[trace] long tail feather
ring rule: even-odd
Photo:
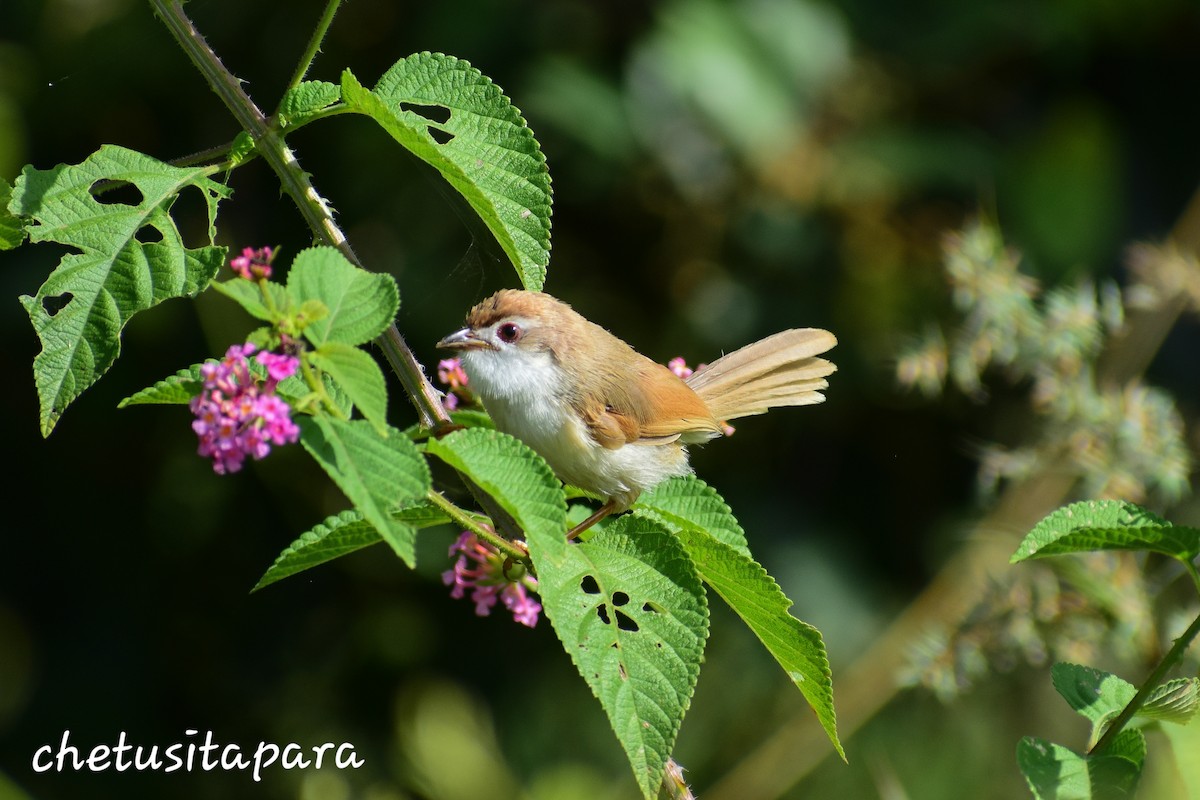
[[[815,357],[836,345],[836,339],[829,331],[809,328],[784,331],[727,354],[686,379],[689,386],[703,399],[717,419],[728,420],[763,413],[773,407],[821,403],[825,397],[819,393],[829,385],[824,378],[836,370],[836,366],[827,360]]]

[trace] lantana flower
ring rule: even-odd
[[[275,392],[277,384],[297,371],[299,359],[295,356],[256,351],[256,346],[248,344],[230,346],[221,362],[206,362],[200,367],[203,385],[202,393],[191,400],[190,408],[196,418],[191,424],[200,441],[198,455],[212,459],[214,472],[224,474],[240,471],[247,456],[259,460],[270,452],[271,446],[296,442],[299,436],[299,429],[290,416],[291,409]],[[249,359],[251,355],[268,370],[264,381],[251,374]]]
[[[231,259],[230,266],[239,276],[248,280],[270,279],[272,272],[271,264],[276,254],[275,249],[270,247],[254,248],[247,247],[242,250],[242,255]]]
[[[457,599],[465,597],[468,590],[478,616],[488,616],[499,601],[512,613],[515,621],[532,628],[536,625],[542,606],[534,598],[538,582],[518,565],[506,564],[506,558],[493,547],[469,531],[464,531],[450,547],[449,556],[457,558],[452,569],[443,572],[443,582],[451,588],[451,597]]]

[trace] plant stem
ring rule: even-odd
[[[294,89],[303,81],[317,54],[332,22],[343,0],[328,0],[324,11],[313,33],[292,77],[287,86],[288,90]]]
[[[427,494],[427,498],[456,522],[490,544],[505,555],[528,565],[529,561],[529,556],[528,552],[476,521],[474,518],[448,500],[440,493],[431,488]]]
[[[1180,637],[1176,639],[1172,647],[1159,663],[1134,696],[1108,728],[1096,744],[1089,750],[1088,755],[1101,754],[1141,707],[1147,698],[1161,683],[1165,675],[1182,657],[1200,630],[1200,616],[1197,616]],[[1193,565],[1192,572],[1196,571]]]
[[[326,202],[317,192],[278,131],[244,91],[239,80],[229,72],[204,40],[182,8],[181,0],[150,0],[151,5],[175,39],[242,127],[254,140],[256,149],[280,179],[283,188],[296,204],[301,214],[318,239],[337,249],[354,265],[362,266]],[[401,380],[419,414],[422,426],[436,429],[449,424],[449,417],[416,358],[393,323],[376,341]],[[327,6],[326,15],[331,21],[333,12]],[[330,1],[335,12],[337,3]]]

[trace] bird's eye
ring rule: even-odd
[[[514,343],[522,336],[522,330],[517,324],[510,322],[506,322],[499,326],[497,330],[497,335],[500,340],[507,343]]]

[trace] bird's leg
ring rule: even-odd
[[[573,540],[588,529],[601,520],[613,513],[616,509],[616,504],[613,499],[609,499],[596,511],[583,521],[569,530],[566,536],[567,540]]]

